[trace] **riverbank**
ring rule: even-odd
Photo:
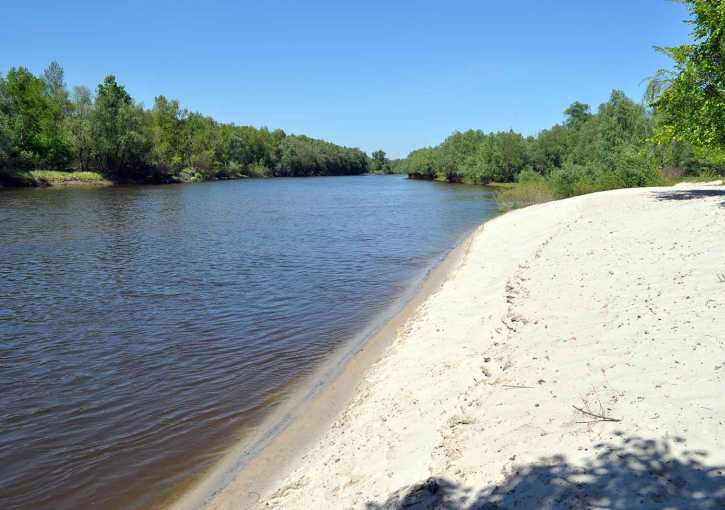
[[[725,478],[714,466],[725,465],[725,403],[721,397],[725,367],[725,322],[722,274],[725,269],[725,186],[685,186],[673,188],[638,188],[591,194],[514,211],[486,223],[471,239],[466,252],[432,293],[396,329],[393,341],[376,356],[349,393],[328,426],[299,437],[306,445],[299,455],[279,455],[259,472],[271,477],[267,484],[249,484],[251,466],[225,486],[206,507],[215,509],[246,508],[255,500],[260,508],[323,508],[476,507],[484,504],[563,507],[608,501],[612,506],[715,508],[723,504]]]
[[[40,170],[14,171],[0,170],[0,188],[37,188],[99,186],[111,186],[119,184],[151,185],[168,184],[187,184],[191,183],[249,179],[256,178],[280,178],[270,175],[242,175],[210,178],[206,179],[199,174],[191,173],[172,180],[163,178],[158,178],[142,181],[115,182],[107,178],[101,173],[93,171],[74,171]],[[397,174],[370,173],[361,175],[377,176],[392,175]],[[303,176],[307,177],[326,177],[324,176]]]
[[[30,170],[28,171],[6,171],[0,172],[0,187],[20,188],[25,187],[39,187],[43,188],[52,187],[85,186],[109,186],[115,183],[105,178],[101,173],[90,171],[77,171],[73,172],[69,171],[43,170]]]

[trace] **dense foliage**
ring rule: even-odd
[[[595,113],[587,105],[577,101],[566,109],[564,122],[542,131],[536,137],[525,137],[513,132],[486,133],[474,130],[455,132],[439,145],[414,151],[398,165],[414,178],[487,184],[517,182],[516,187],[506,187],[499,195],[512,202],[528,203],[605,189],[660,184],[689,175],[712,177],[725,173],[725,4],[722,0],[684,0],[691,10],[694,44],[662,49],[675,60],[675,71],[661,71],[648,88],[649,109],[629,99],[620,91],[613,91],[608,101],[600,105]]]
[[[613,91],[609,100],[601,105],[596,113],[592,114],[588,105],[576,101],[567,109],[564,123],[543,131],[535,137],[526,137],[512,131],[493,133],[472,130],[454,133],[436,147],[413,151],[403,164],[412,177],[470,183],[513,182],[523,173],[540,175],[567,182],[580,175],[606,174],[618,171],[624,166],[636,168],[637,172],[647,174],[651,167],[642,143],[653,133],[653,119],[645,108],[629,99],[621,91]],[[627,175],[620,178],[629,180],[634,177]]]
[[[671,57],[676,65],[674,71],[663,71],[651,82],[648,92],[649,99],[657,114],[657,134],[660,141],[674,140],[688,143],[706,150],[722,152],[725,147],[725,3],[721,0],[686,0],[691,16],[690,22],[693,26],[693,43],[674,47],[658,49]]]
[[[260,176],[348,175],[366,173],[369,160],[364,152],[303,136],[287,135],[282,131],[220,123],[209,117],[183,109],[177,101],[158,96],[150,110],[136,103],[114,76],[107,76],[93,94],[87,87],[75,87],[72,93],[67,91],[62,67],[54,62],[38,77],[23,67],[10,69],[4,77],[0,74],[0,180],[20,179],[18,170],[47,169],[98,170],[111,180],[170,182]]]

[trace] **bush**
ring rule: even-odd
[[[176,179],[181,182],[196,182],[203,181],[205,178],[204,174],[200,173],[200,172],[193,168],[188,167],[181,170]]]
[[[28,173],[37,181],[51,183],[77,182],[90,183],[103,183],[107,181],[104,178],[100,173],[89,171],[77,171],[73,172],[49,170],[33,170]]]
[[[550,201],[556,198],[549,181],[539,175],[539,178],[531,179],[508,186],[497,192],[496,197],[498,203],[499,209],[503,210],[514,209],[531,205]]]
[[[552,172],[549,179],[552,190],[557,197],[564,198],[595,191],[598,191],[598,186],[601,186],[600,177],[603,173],[600,167],[593,164],[582,165],[572,164],[566,164],[560,169]]]
[[[539,182],[543,182],[546,180],[544,176],[530,168],[527,167],[518,174],[516,178],[516,182],[520,183]]]
[[[663,183],[663,179],[661,174],[656,168],[653,159],[648,157],[643,152],[631,147],[628,147],[618,152],[614,160],[616,169],[612,173],[616,178],[611,182],[618,188],[649,186],[658,185]]]
[[[250,164],[247,168],[246,173],[250,177],[272,177],[272,171],[268,168],[261,162],[255,162]]]

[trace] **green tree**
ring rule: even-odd
[[[66,120],[66,130],[69,134],[71,150],[81,170],[85,171],[90,169],[94,157],[93,128],[92,124],[93,120],[94,108],[93,99],[90,91],[87,87],[79,86],[75,86],[70,103],[71,105],[70,113]]]
[[[181,108],[177,100],[168,100],[164,95],[156,96],[151,114],[153,125],[152,129],[153,137],[153,158],[156,165],[174,173],[180,171],[184,164],[184,160],[182,152],[183,132],[183,123],[188,113]]]
[[[623,150],[629,151],[634,147],[642,147],[647,138],[652,135],[653,122],[643,106],[626,97],[622,91],[614,90],[611,94],[609,101],[600,105],[597,118],[596,150],[595,154],[599,161],[611,167],[616,160],[615,155]]]
[[[119,85],[113,75],[108,75],[97,88],[93,126],[93,133],[96,146],[94,151],[103,169],[114,177],[122,180],[143,178],[150,161],[153,144],[149,124],[142,108],[134,105],[130,96],[123,86]]]
[[[439,162],[441,166],[438,170],[438,178],[446,180],[449,182],[457,182],[467,178],[477,183],[477,170],[471,159],[476,157],[477,152],[488,136],[480,130],[468,130],[464,132],[456,131],[451,135],[441,144],[440,149]]]
[[[70,112],[69,95],[66,86],[63,69],[57,62],[53,61],[49,65],[43,72],[42,77],[45,87],[46,93],[51,103],[57,105],[59,111],[64,115]]]
[[[564,112],[566,116],[565,125],[571,129],[578,130],[593,117],[590,111],[590,105],[576,101],[569,106]]]
[[[3,151],[6,164],[21,168],[33,166],[48,166],[54,168],[64,168],[71,160],[70,148],[64,128],[64,119],[68,109],[67,94],[64,87],[62,68],[54,63],[45,72],[42,80],[23,67],[10,69],[6,77],[0,81],[0,113],[5,141]]]
[[[286,137],[280,144],[280,156],[275,172],[275,176],[287,176],[292,177],[330,175],[356,175],[364,173],[368,170],[368,158],[366,154],[358,149],[338,146],[328,142],[307,137],[294,135]]]
[[[401,165],[405,172],[408,173],[409,177],[415,179],[434,179],[442,166],[440,162],[440,149],[429,147],[412,151]]]
[[[45,94],[45,84],[25,68],[19,68],[11,68],[2,84],[2,94],[4,98],[4,113],[8,119],[9,131],[14,155],[36,163],[41,161],[45,154],[45,148],[42,135],[43,126],[48,110],[48,100]]]
[[[383,150],[373,151],[370,163],[370,171],[374,173],[390,173],[390,166],[389,161],[386,157],[386,154]]]
[[[44,147],[44,158],[47,165],[53,168],[65,168],[71,160],[71,148],[65,128],[65,119],[69,115],[71,106],[65,81],[63,68],[56,62],[51,62],[49,66],[43,71],[42,80],[45,86],[45,93],[48,99],[46,112],[41,123],[41,134]]]
[[[557,168],[561,168],[570,150],[570,140],[569,131],[567,128],[557,124],[551,128],[543,131],[534,139],[530,142],[530,154],[531,164],[534,170],[543,175],[547,175]]]
[[[681,0],[688,6],[691,17],[689,21],[693,26],[693,43],[675,47],[657,48],[674,59],[674,72],[661,71],[650,84],[647,95],[657,115],[657,140],[661,143],[673,140],[688,142],[696,146],[708,147],[721,152],[725,150],[725,3],[721,0]]]
[[[512,131],[499,133],[494,137],[493,150],[491,154],[490,167],[492,174],[492,180],[499,182],[512,182],[515,178],[528,164],[527,144],[523,136]]]
[[[9,168],[12,154],[12,143],[11,120],[9,113],[9,100],[5,94],[5,78],[0,73],[0,169]]]

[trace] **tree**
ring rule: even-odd
[[[463,181],[472,183],[509,182],[516,180],[523,170],[532,170],[547,177],[567,167],[566,178],[575,177],[577,181],[584,179],[598,180],[603,172],[615,172],[620,165],[636,166],[649,177],[650,166],[646,159],[651,157],[644,144],[652,132],[653,120],[645,108],[629,99],[620,91],[614,90],[607,102],[601,104],[594,115],[587,104],[575,102],[566,109],[564,123],[542,131],[535,137],[526,138],[512,131],[487,134],[479,130],[455,131],[438,146],[411,152],[407,158],[397,164],[397,168],[407,172],[411,178],[445,180],[449,182]],[[601,182],[614,183],[612,179],[600,179]],[[642,180],[637,177],[626,182]],[[533,177],[529,171],[525,177]]]
[[[56,62],[52,62],[44,71],[41,78],[45,86],[45,93],[48,99],[47,106],[47,111],[43,118],[41,131],[45,148],[45,161],[51,168],[64,168],[71,161],[71,147],[64,127],[65,119],[70,112],[70,104],[66,87],[63,68]]]
[[[434,179],[438,171],[441,166],[440,161],[440,149],[428,147],[411,151],[405,161],[401,163],[401,167],[407,172],[410,178],[417,179]]]
[[[29,158],[38,161],[45,155],[45,149],[41,135],[44,119],[47,114],[48,106],[44,83],[25,68],[11,68],[2,84],[2,94],[5,99],[4,112],[9,118],[9,128],[11,143],[16,153],[24,153]]]
[[[633,146],[641,147],[645,141],[652,133],[652,121],[642,105],[636,103],[627,97],[622,91],[614,90],[611,94],[609,101],[600,105],[598,113],[596,157],[602,162],[612,167],[617,153],[623,150],[629,151]]]
[[[439,162],[441,166],[438,171],[438,178],[447,180],[449,182],[456,182],[461,180],[465,177],[470,179],[476,182],[476,172],[471,170],[473,167],[470,160],[474,158],[480,146],[486,140],[487,135],[479,130],[468,130],[464,132],[455,131],[440,145],[440,153]]]
[[[91,163],[94,157],[93,146],[93,126],[92,126],[94,110],[93,99],[90,91],[87,87],[79,86],[75,86],[71,101],[71,111],[66,120],[66,129],[69,134],[71,149],[81,170],[85,171],[90,169]]]
[[[390,173],[390,165],[389,160],[386,158],[386,154],[383,150],[379,150],[372,153],[372,157],[370,163],[370,171],[374,173]]]
[[[558,124],[549,129],[543,131],[530,143],[530,156],[533,169],[542,175],[546,175],[557,168],[561,168],[570,149],[570,138],[568,129]]]
[[[1,73],[0,75],[0,169],[7,168],[10,164],[12,148],[11,118],[8,113],[9,111],[9,100],[5,94],[5,80]]]
[[[280,144],[280,158],[275,172],[275,176],[287,176],[291,177],[319,175],[358,175],[364,173],[368,170],[368,158],[366,154],[358,149],[343,147],[327,142],[310,138],[305,136],[287,136]]]
[[[183,124],[188,112],[180,108],[178,100],[168,100],[164,95],[156,96],[151,114],[153,121],[153,126],[152,130],[154,143],[153,156],[155,164],[177,172],[182,168],[184,162],[181,149],[183,138]]]
[[[104,171],[121,180],[140,178],[143,170],[148,166],[153,142],[143,109],[134,105],[130,96],[123,86],[119,85],[113,75],[108,75],[97,88],[95,108],[93,119],[93,134],[96,145],[95,152]]]
[[[38,78],[23,67],[10,69],[6,78],[0,81],[0,120],[2,124],[3,152],[6,165],[12,165],[18,168],[25,168],[33,166],[48,166],[52,168],[64,168],[70,161],[71,157],[69,145],[64,128],[64,120],[67,110],[67,93],[64,87],[62,68],[56,64],[44,72],[44,79]]]
[[[522,135],[509,130],[509,132],[498,133],[494,138],[493,149],[490,162],[493,180],[499,182],[510,182],[514,180],[517,174],[521,172],[528,164],[528,158],[526,142]]]
[[[578,130],[587,122],[592,118],[589,105],[576,101],[569,106],[564,112],[566,116],[565,125],[574,130]]]
[[[673,140],[688,142],[696,146],[713,148],[721,152],[725,149],[725,3],[721,0],[681,0],[688,6],[691,17],[689,21],[693,26],[693,43],[675,47],[657,48],[674,60],[674,71],[661,71],[649,85],[647,96],[657,115],[657,140],[662,143]]]
[[[4,112],[2,106],[3,99],[0,95],[0,169],[6,168],[10,166],[11,157],[12,155],[12,140],[10,126],[10,119]],[[0,75],[0,81],[3,79]]]
[[[40,167],[66,168],[69,164],[83,170],[98,169],[112,179],[124,181],[182,181],[249,176],[355,175],[367,172],[369,157],[362,151],[303,136],[288,136],[284,131],[220,123],[209,117],[183,109],[178,101],[161,96],[156,97],[152,110],[147,110],[137,104],[112,74],[97,86],[95,99],[87,87],[75,87],[71,95],[67,91],[62,67],[53,61],[38,78],[23,67],[10,69],[5,77],[0,74],[0,166],[5,182],[12,182],[17,171]],[[389,171],[390,163],[382,153],[383,171]],[[30,177],[22,182],[32,183],[34,178]]]
[[[45,85],[46,94],[52,103],[55,103],[63,114],[68,114],[70,107],[69,100],[69,96],[64,78],[64,70],[57,62],[53,61],[49,65],[43,72],[42,79]]]

